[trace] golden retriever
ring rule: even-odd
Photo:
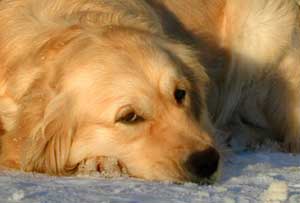
[[[81,162],[99,157],[116,157],[131,176],[152,180],[193,181],[213,180],[220,167],[220,154],[216,148],[214,128],[211,123],[211,118],[217,128],[242,136],[245,145],[261,140],[254,138],[268,136],[284,142],[287,150],[299,151],[299,115],[298,109],[299,63],[299,9],[293,0],[213,0],[209,1],[199,0],[178,1],[168,0],[81,0],[1,0],[0,5],[0,116],[2,129],[0,162],[2,166],[57,175],[75,174]]]
[[[1,138],[1,152],[0,161],[2,166],[57,175],[75,174],[80,162],[98,157],[116,157],[126,168],[130,176],[152,180],[199,181],[212,179],[217,172],[220,156],[215,147],[213,136],[213,128],[208,117],[205,101],[205,90],[208,79],[203,67],[198,61],[191,48],[179,42],[169,39],[164,34],[159,18],[146,2],[138,0],[125,1],[121,0],[83,0],[1,0],[0,5],[0,82],[1,86],[0,115],[4,132]]]

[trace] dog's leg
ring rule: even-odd
[[[231,60],[227,72],[226,80],[223,86],[223,93],[224,101],[222,110],[218,117],[216,123],[221,126],[228,123],[232,118],[234,114],[239,114],[248,121],[250,120],[250,126],[253,124],[268,132],[267,134],[279,141],[285,143],[284,149],[295,152],[300,151],[300,115],[299,111],[300,103],[299,86],[300,88],[299,60],[300,56],[299,51],[299,32],[295,31],[299,25],[299,9],[294,0],[280,0],[276,1],[266,0],[248,0],[244,1],[232,0],[227,0],[227,6],[225,10],[225,33],[224,38],[225,44],[231,52]],[[262,120],[254,116],[255,112],[250,104],[243,108],[244,101],[257,105],[257,109],[262,116]],[[244,109],[241,113],[240,109]]]
[[[298,45],[298,47],[293,47],[292,51],[283,59],[279,67],[282,74],[282,78],[285,84],[279,81],[279,84],[275,85],[278,89],[274,89],[274,94],[269,99],[273,99],[272,103],[277,103],[277,106],[269,109],[269,115],[272,119],[271,120],[274,127],[280,126],[279,133],[282,136],[281,139],[284,143],[284,147],[287,151],[296,152],[300,152],[300,41],[294,43]],[[297,35],[299,37],[300,35],[300,31]]]

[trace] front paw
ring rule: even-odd
[[[84,160],[79,163],[76,174],[78,176],[98,176],[108,178],[119,177],[124,176],[128,176],[128,173],[126,168],[124,164],[116,158],[112,157],[100,156],[102,157],[89,158]]]

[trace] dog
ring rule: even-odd
[[[151,180],[192,181],[212,180],[218,172],[220,157],[213,135],[214,131],[208,115],[205,99],[205,91],[208,81],[208,76],[194,54],[193,49],[183,43],[170,39],[165,35],[159,18],[148,3],[138,0],[127,1],[119,0],[88,0],[84,1],[70,0],[2,0],[0,4],[0,26],[3,31],[0,35],[0,79],[1,83],[0,114],[2,129],[0,162],[2,166],[53,175],[68,175],[76,173],[80,164],[101,157],[116,157],[121,166],[125,166],[129,176]]]
[[[200,62],[205,67],[210,79],[207,100],[207,104],[213,124],[219,131],[227,145],[238,151],[256,147],[274,141],[279,144],[279,149],[288,152],[300,152],[300,88],[300,31],[299,4],[294,0],[280,0],[276,1],[266,0],[212,0],[208,1],[200,0],[179,1],[163,0],[148,0],[147,2],[155,9],[160,16],[165,31],[170,37],[183,42],[195,48]]]
[[[293,0],[280,0],[276,2],[269,0],[220,0],[204,1],[134,0],[130,1],[114,0],[83,1],[67,0],[42,1],[30,0],[1,0],[0,5],[0,25],[3,31],[0,35],[0,89],[1,147],[0,164],[6,167],[58,175],[74,174],[82,162],[100,157],[117,157],[120,167],[125,167],[130,176],[151,180],[189,181],[198,182],[214,180],[220,169],[221,154],[216,142],[216,129],[229,133],[228,142],[233,145],[235,140],[243,140],[245,147],[262,142],[263,138],[277,139],[287,151],[299,152],[298,92],[299,42],[299,8]]]

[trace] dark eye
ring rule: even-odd
[[[176,89],[174,93],[174,98],[175,96],[176,101],[178,104],[182,104],[184,100],[186,95],[186,91],[182,89]]]
[[[140,116],[135,113],[136,112],[131,112],[127,114],[119,119],[118,118],[118,122],[121,122],[125,124],[134,124],[136,123],[145,120]]]

